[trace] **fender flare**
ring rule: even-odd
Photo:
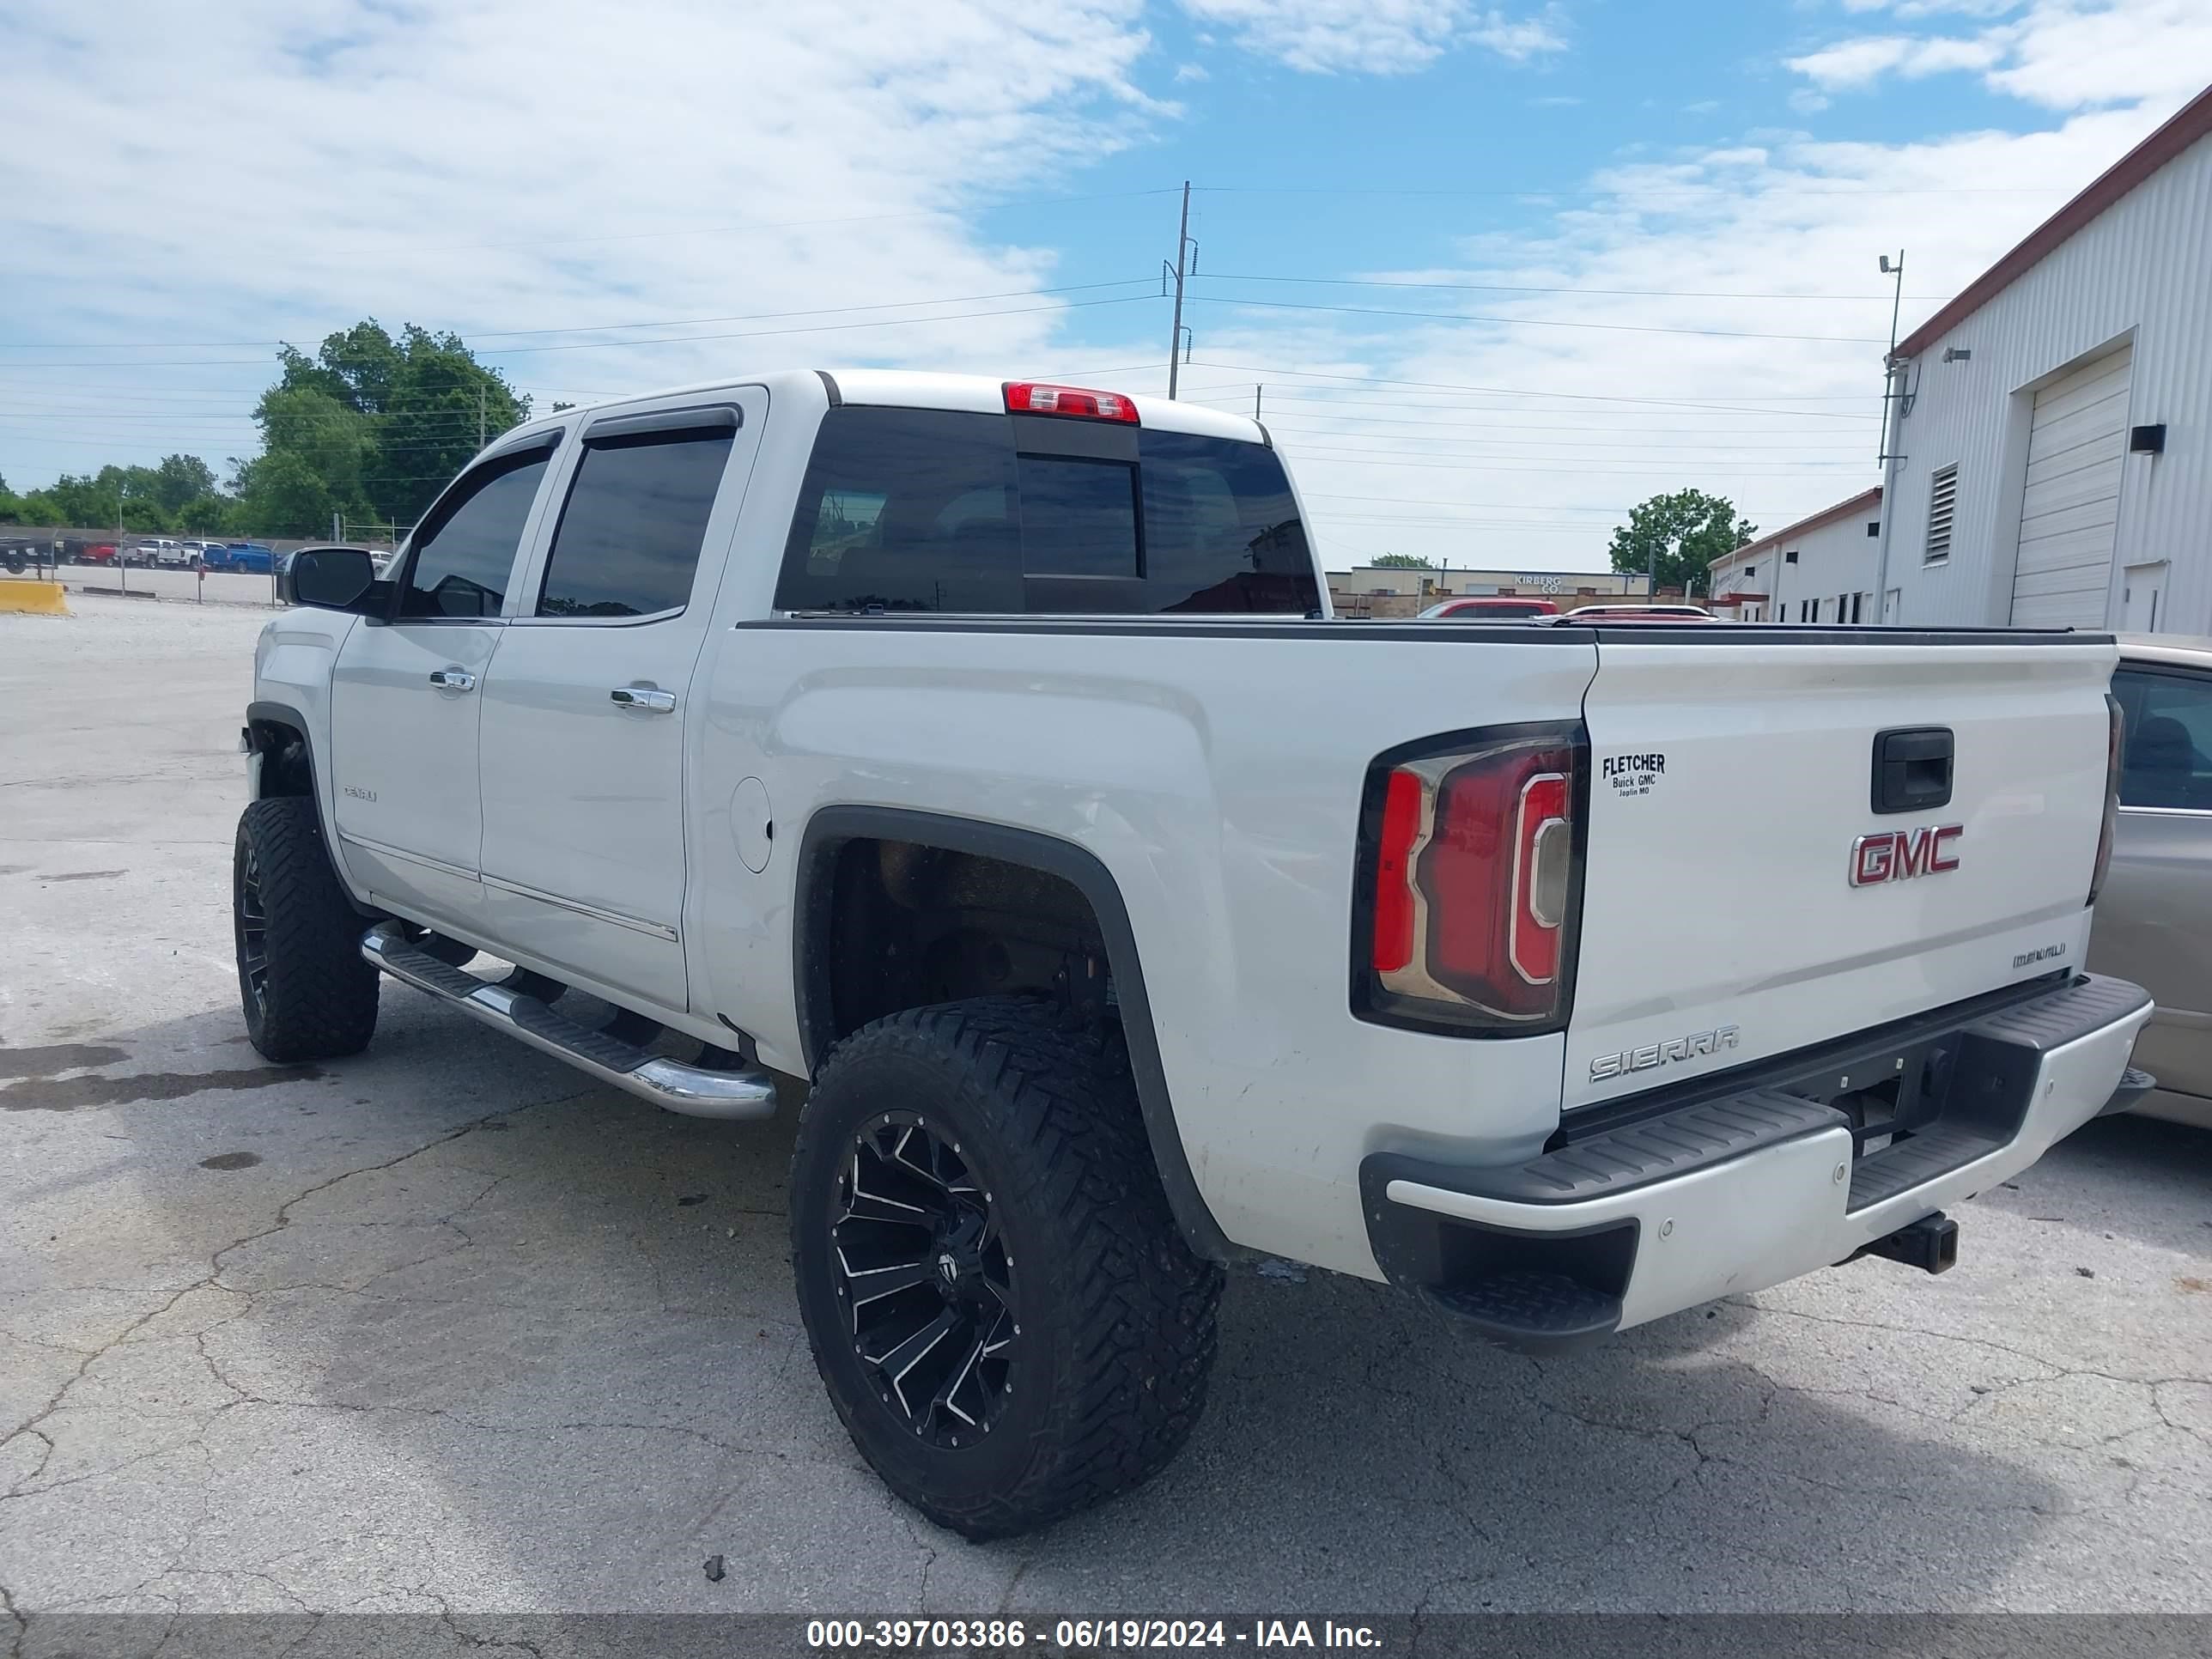
[[[249,702],[246,711],[249,734],[255,725],[278,726],[295,734],[306,752],[309,774],[307,797],[314,805],[319,827],[334,869],[338,872],[340,887],[356,912],[366,918],[381,919],[386,913],[362,904],[354,893],[339,857],[338,841],[324,793],[325,778],[307,718],[299,709],[284,703],[262,700]],[[256,799],[266,798],[257,786]]]
[[[1076,843],[1042,832],[915,810],[860,805],[832,805],[817,811],[801,837],[793,915],[793,981],[803,1059],[811,1078],[832,1043],[829,962],[820,943],[829,937],[834,855],[847,842],[865,839],[899,841],[994,859],[1057,877],[1075,888],[1091,906],[1103,936],[1146,1135],[1170,1207],[1186,1240],[1201,1257],[1219,1262],[1250,1255],[1227,1238],[1206,1203],[1189,1163],[1169,1093],[1133,930],[1115,879],[1097,856]]]

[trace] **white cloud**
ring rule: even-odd
[[[2071,4],[2041,3],[2031,10],[2025,28],[2003,67],[1988,77],[1992,87],[2051,108],[2071,109],[2146,95],[2179,97],[2197,91],[2212,74],[2212,6],[2201,0],[2133,0],[2106,9]]]
[[[1177,83],[1202,82],[1211,79],[1210,72],[1201,64],[1194,61],[1188,61],[1178,64],[1174,75],[1174,79]]]
[[[1891,72],[1912,79],[1953,70],[1984,70],[2005,57],[2010,31],[1993,30],[1980,37],[1921,39],[1900,36],[1864,37],[1839,43],[1787,61],[1787,67],[1808,78],[1826,92],[1863,89]]]
[[[1310,289],[1268,298],[1445,314],[1427,319],[1199,308],[1199,362],[1188,374],[1201,395],[1249,409],[1252,381],[1264,381],[1270,428],[1297,468],[1325,556],[1339,567],[1388,550],[1518,568],[1602,568],[1607,534],[1632,501],[1688,484],[1725,494],[1769,530],[1875,484],[1881,355],[1890,325],[1889,283],[1875,271],[1877,253],[1906,250],[1909,274],[1902,323],[1908,331],[2168,116],[2197,85],[2172,90],[2162,52],[2194,51],[2191,21],[2179,19],[2107,63],[2116,107],[2078,109],[2042,132],[1965,131],[1904,143],[1840,143],[1784,131],[1615,167],[1539,235],[1494,232],[1467,238],[1458,260],[1439,267],[1359,273],[1407,286]],[[2046,41],[2019,41],[2009,64],[2047,61]]]
[[[1565,27],[1555,8],[1518,18],[1462,0],[1177,0],[1192,18],[1230,30],[1239,46],[1304,72],[1390,74],[1419,70],[1455,47],[1474,45],[1516,63],[1565,49]]]
[[[2015,0],[1929,0],[1892,5],[1885,0],[1845,0],[1846,9],[1863,13],[1881,9],[1903,21],[1948,13],[1988,21],[1972,34],[1924,36],[1893,33],[1849,37],[1787,60],[1787,67],[1810,80],[1821,94],[1866,90],[1889,75],[1918,78],[1954,70],[1978,74],[1990,89],[2059,110],[2189,93],[2202,86],[2212,61],[2212,8],[2203,0],[2038,0],[2024,8]]]
[[[844,0],[841,5],[719,8],[646,0],[615,10],[573,0],[472,0],[422,9],[371,0],[246,0],[186,11],[152,0],[20,0],[0,10],[0,59],[9,65],[0,199],[7,204],[7,337],[63,341],[316,341],[363,315],[462,329],[544,329],[644,319],[749,317],[941,296],[1000,295],[1055,285],[1052,248],[977,236],[974,207],[1003,196],[1082,191],[1071,171],[1165,118],[1133,78],[1149,43],[1138,0]],[[1039,362],[1066,322],[1060,300],[1008,298],[937,309],[1027,314],[685,345],[548,352],[501,360],[540,400],[699,378],[742,365],[823,360]],[[24,371],[21,351],[0,356],[0,461],[13,484],[115,457],[82,422],[10,418],[112,396],[113,412],[178,411],[171,445],[221,457],[252,452],[246,412],[274,366],[267,347],[112,353],[118,359],[209,359],[221,368],[125,373]],[[734,334],[855,320],[816,314],[687,331]]]

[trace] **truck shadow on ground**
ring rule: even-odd
[[[1383,1288],[1329,1275],[1231,1279],[1210,1408],[1185,1455],[1150,1486],[1035,1538],[969,1547],[890,1500],[857,1458],[823,1395],[792,1305],[783,1189],[799,1088],[769,1123],[720,1126],[660,1115],[389,988],[386,1029],[370,1054],[274,1086],[125,1103],[127,1087],[82,1088],[82,1110],[118,1115],[141,1201],[181,1239],[216,1239],[198,1289],[90,1364],[40,1431],[54,1450],[10,1508],[87,1578],[80,1596],[155,1583],[183,1598],[216,1595],[226,1575],[258,1576],[307,1604],[575,1609],[1370,1613],[1456,1608],[1916,1608],[1968,1604],[2042,1534],[2125,1495],[2125,1473],[2081,1468],[2055,1486],[2042,1455],[1961,1431],[1957,1420],[2022,1375],[2004,1356],[1908,1331],[1875,1341],[1812,1317],[1727,1304],[1662,1322],[1585,1356],[1540,1362],[1471,1345]],[[135,1552],[169,1569],[97,1583],[133,1482],[149,1495],[192,1488],[199,1519]],[[172,1095],[179,1053],[236,1066],[228,1011],[112,1037]],[[387,1114],[421,1121],[404,1144],[331,1170],[325,1120],[342,1100],[359,1128]],[[236,1175],[206,1162],[219,1142],[260,1160]],[[2099,1156],[2133,1158],[2129,1131]]]

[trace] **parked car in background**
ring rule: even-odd
[[[223,544],[220,552],[207,555],[206,568],[251,574],[270,574],[276,563],[273,550],[265,544],[252,542],[233,542]]]
[[[1498,595],[1452,599],[1431,606],[1419,613],[1419,619],[1505,620],[1527,619],[1557,614],[1558,607],[1553,600],[1538,597]]]
[[[1583,606],[1547,620],[1562,623],[1613,625],[1618,623],[1717,623],[1721,619],[1700,607],[1690,605],[1653,604],[1648,605],[1623,604]]]
[[[56,554],[58,562],[100,565],[112,564],[116,557],[117,550],[115,543],[78,537],[62,537],[56,541]]]
[[[2122,974],[2148,989],[2158,1005],[2136,1047],[2136,1063],[2156,1078],[2159,1087],[2136,1110],[2212,1129],[2212,639],[2124,635],[2112,690],[2121,707],[2125,733],[2112,862],[2087,955],[2090,971]]]

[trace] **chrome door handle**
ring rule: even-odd
[[[612,689],[610,693],[611,701],[619,707],[654,713],[673,712],[677,705],[677,697],[673,692],[643,684],[633,684]]]
[[[432,684],[441,689],[460,691],[473,690],[478,680],[474,673],[458,668],[451,667],[430,672],[428,678]]]

